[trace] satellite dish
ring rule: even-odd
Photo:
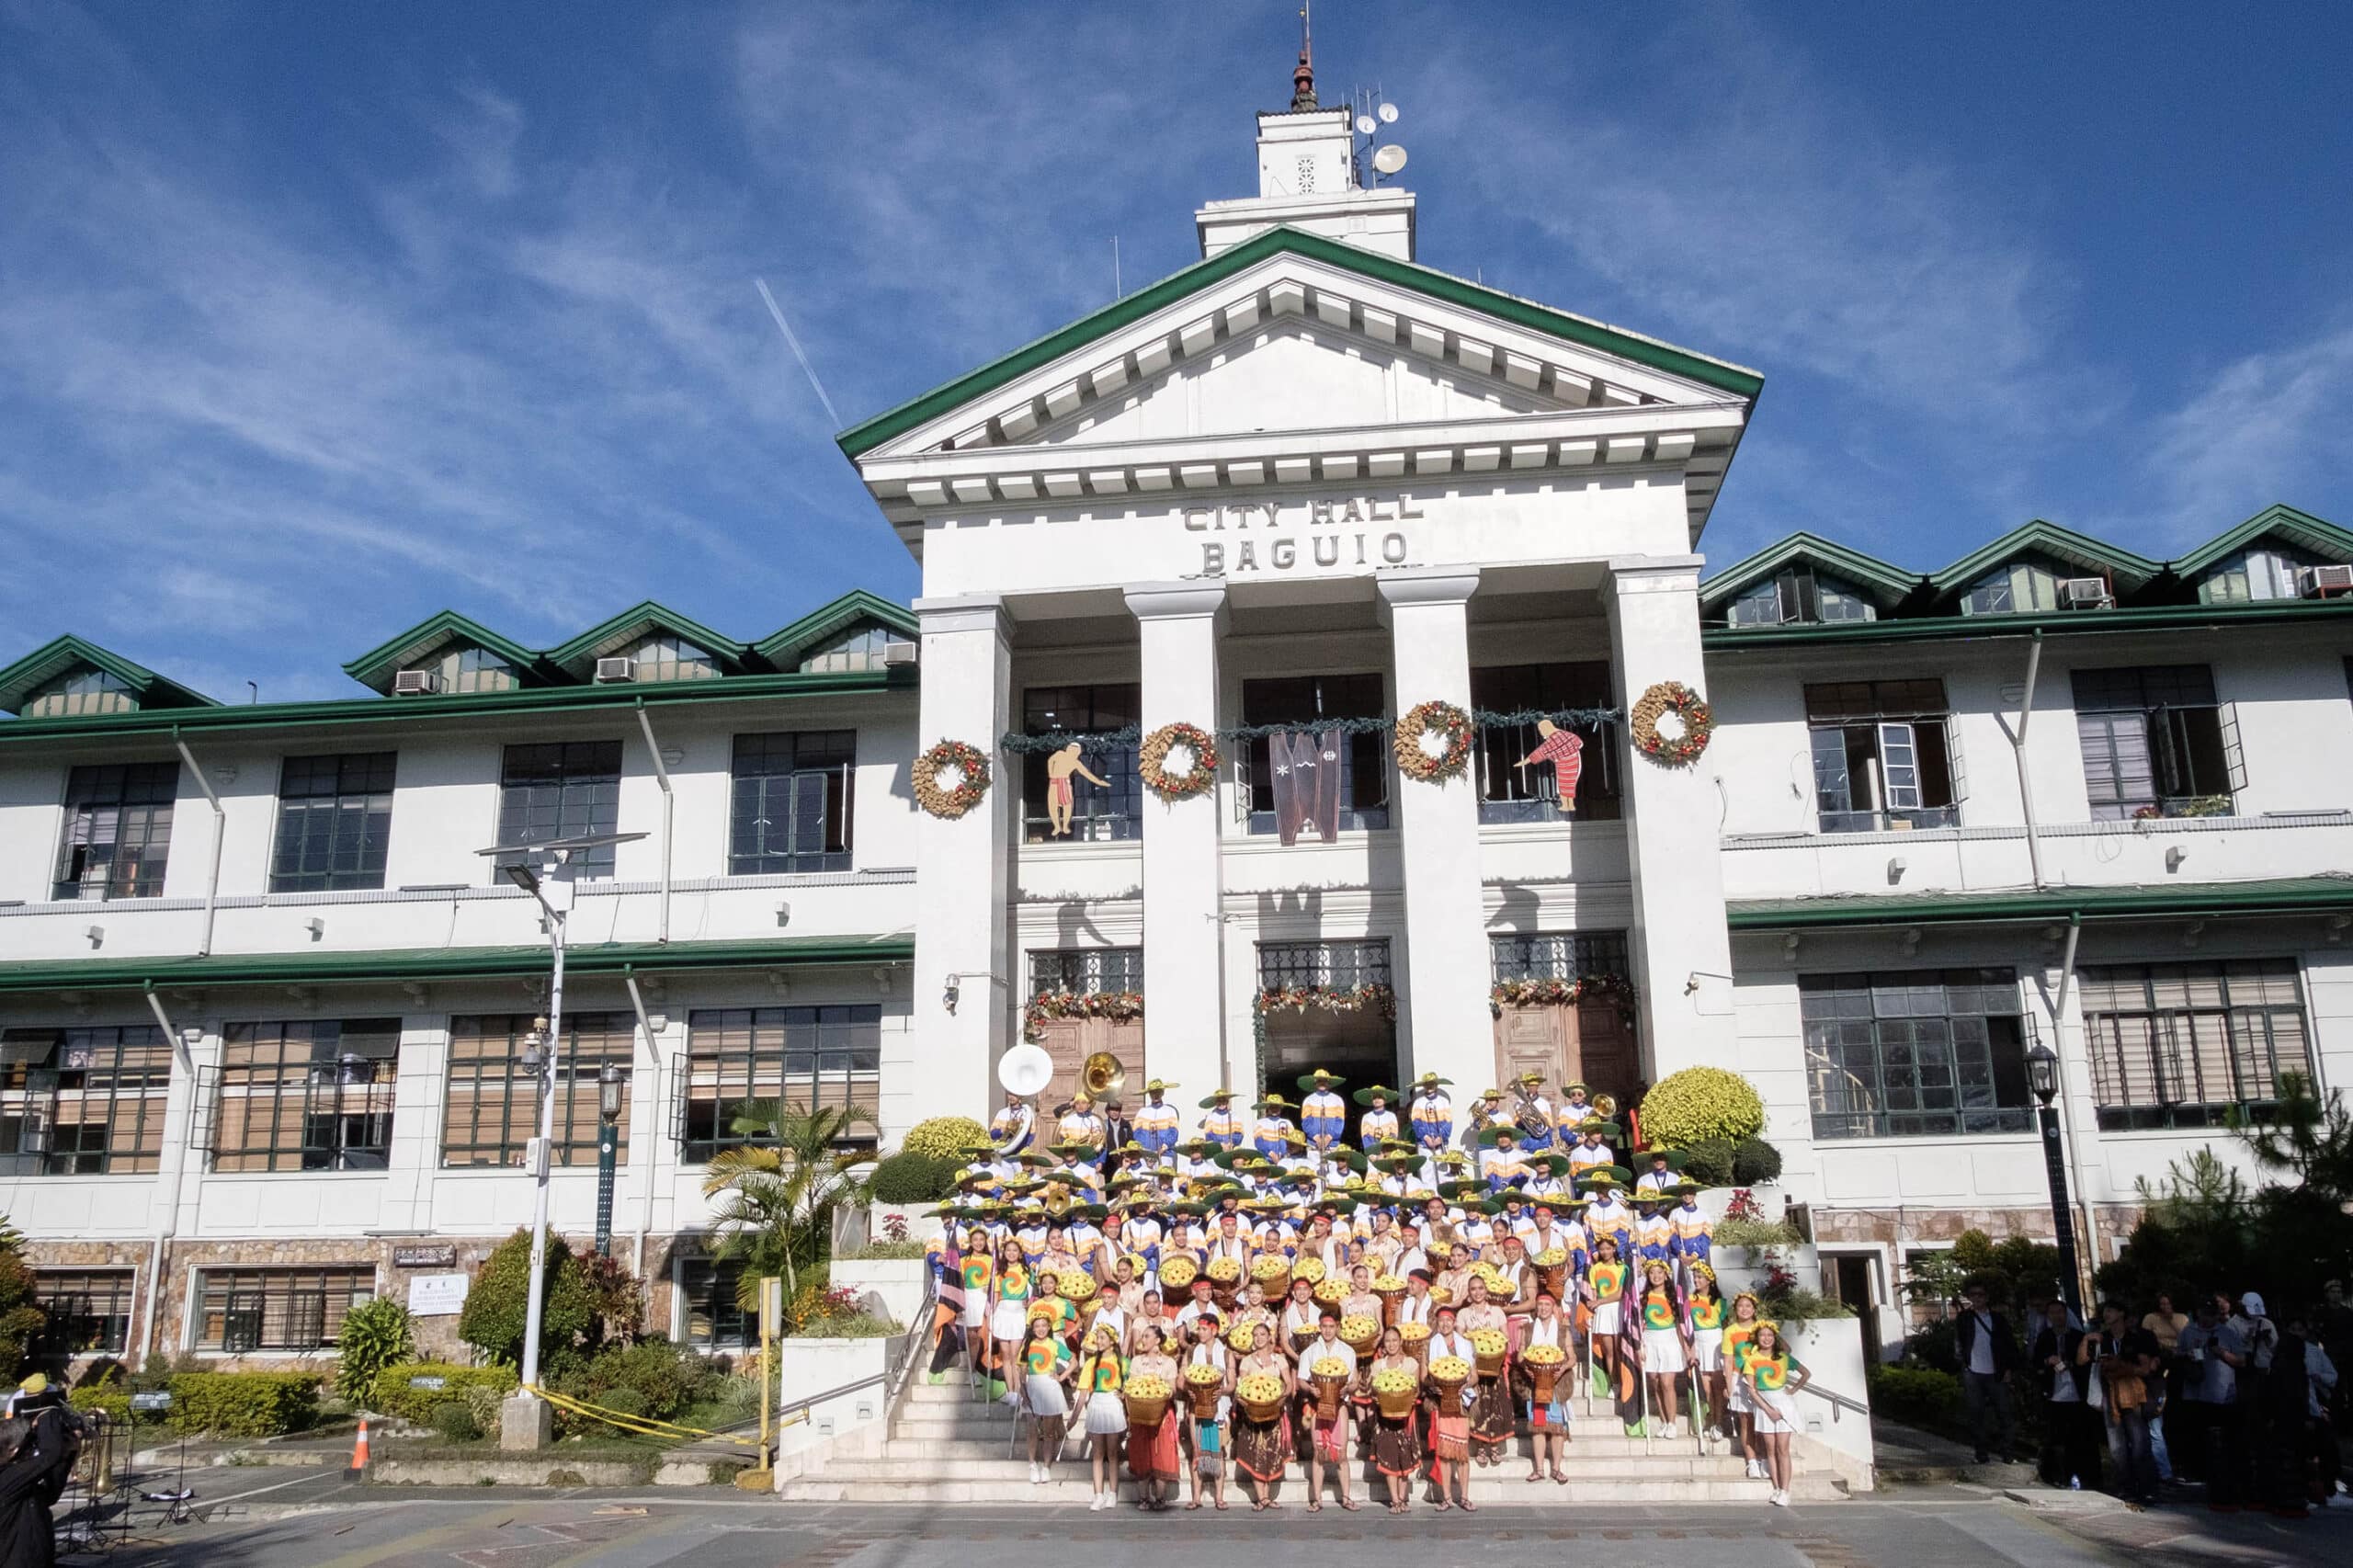
[[[1358,133],[1370,136],[1376,132],[1377,123],[1371,115],[1360,115],[1356,119],[1355,127]]]
[[[1392,103],[1383,102],[1378,108],[1377,111],[1380,120],[1383,123],[1393,123],[1399,119],[1399,111]]]
[[[1381,174],[1386,176],[1397,174],[1408,162],[1407,151],[1401,145],[1391,143],[1378,149],[1373,157],[1373,166]]]
[[[1033,1043],[1023,1042],[1007,1050],[997,1063],[997,1075],[1001,1085],[1009,1093],[1020,1096],[1034,1096],[1045,1088],[1053,1076],[1053,1061],[1043,1048]]]

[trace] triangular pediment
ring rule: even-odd
[[[863,467],[875,459],[1145,436],[1422,424],[1504,415],[1751,401],[1762,381],[1754,372],[1429,269],[1291,229],[1275,229],[1185,270],[841,435],[840,446]],[[1228,404],[1176,420],[1173,401],[1207,402],[1214,386]],[[1300,378],[1285,396],[1285,373]]]

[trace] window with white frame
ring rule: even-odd
[[[74,767],[69,774],[64,807],[65,818],[51,895],[58,901],[155,897],[162,895],[179,774],[177,761]]]
[[[797,668],[803,673],[828,673],[863,671],[885,668],[885,653],[892,642],[909,640],[881,624],[868,624],[807,649],[798,662]]]
[[[2275,1109],[2282,1075],[2312,1075],[2310,1035],[2294,959],[2266,958],[2161,964],[2083,966],[2078,973],[2079,993],[2091,1054],[2098,1123],[2103,1131],[2222,1127],[2240,1118],[2264,1119]]]
[[[1877,619],[1877,608],[1850,583],[1802,563],[1787,568],[1740,591],[1727,603],[1727,622],[1733,627]]]
[[[2004,563],[1976,577],[1965,587],[1958,602],[1961,614],[1972,616],[2052,611],[2063,608],[2061,585],[2067,574],[2040,560],[2029,558]]]
[[[1965,779],[1942,680],[1927,678],[1810,684],[1804,687],[1819,826],[1824,833],[1957,826]]]
[[[2312,553],[2269,540],[2224,557],[2200,580],[2197,591],[2201,601],[2222,603],[2300,598],[2303,591],[2302,573],[2310,567],[2329,563]]]
[[[519,676],[511,662],[490,651],[472,644],[446,644],[423,666],[439,676],[439,690],[448,693],[501,691],[516,688],[519,684]]]
[[[2218,701],[2211,667],[2201,664],[2075,670],[2071,676],[2090,814],[2094,820],[2232,815],[2234,792],[2245,787],[2246,778],[2235,708]]]

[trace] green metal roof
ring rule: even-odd
[[[753,651],[778,669],[794,668],[806,650],[864,621],[875,621],[912,640],[920,635],[918,619],[907,608],[861,589],[849,592],[755,644]]]
[[[85,665],[102,671],[129,687],[142,708],[179,709],[216,706],[216,700],[76,636],[65,633],[0,670],[0,710],[14,713],[41,687]]]
[[[2085,920],[2211,915],[2288,915],[2353,910],[2353,875],[2332,875],[2224,882],[1937,893],[1892,897],[1863,894],[1775,900],[1735,900],[1727,903],[1727,921],[1732,930],[1781,930],[1823,926],[1930,926],[1994,921],[2050,921],[2080,915]]]
[[[2162,564],[2042,519],[2035,519],[1991,542],[1932,575],[1929,582],[1940,595],[1965,585],[1986,571],[2028,554],[2040,553],[2111,575],[2120,589],[2135,589],[2156,578],[2165,570]]]
[[[397,671],[452,642],[477,646],[509,663],[527,684],[545,677],[540,655],[452,609],[444,609],[341,666],[356,681],[388,694]]]
[[[725,637],[712,630],[653,600],[645,600],[611,617],[543,654],[548,663],[580,679],[593,671],[594,662],[649,632],[665,631],[710,653],[726,674],[742,673],[752,650],[750,645]]]
[[[0,746],[64,739],[160,735],[320,726],[435,723],[460,718],[510,718],[648,706],[838,696],[915,688],[918,678],[914,666],[900,669],[742,676],[717,679],[554,687],[395,699],[372,697],[296,703],[245,705],[45,719],[16,719],[0,724]]]
[[[1139,290],[899,406],[879,414],[836,436],[837,446],[852,460],[967,403],[1251,267],[1269,256],[1287,252],[1575,344],[1588,347],[1745,398],[1754,399],[1764,383],[1759,373],[1437,271],[1287,226],[1277,226]]]
[[[2178,630],[2226,630],[2258,624],[2318,623],[2353,612],[2353,597],[2320,600],[2238,601],[2227,604],[2197,603],[1996,615],[1945,615],[1871,620],[1702,629],[1702,646],[1712,652],[1768,646],[1859,644],[1938,640],[1954,641],[2023,638],[2039,631],[2051,635],[2125,633]]]
[[[1711,575],[1700,587],[1699,598],[1703,612],[1792,562],[1804,561],[1868,592],[1882,610],[1901,602],[1921,585],[1923,579],[1882,561],[1851,550],[1812,533],[1799,530]]]
[[[2277,534],[2311,551],[2339,562],[2353,562],[2353,533],[2285,504],[2275,504],[2170,564],[2173,571],[2182,578],[2194,581],[2232,553],[2268,535]]]
[[[348,952],[300,951],[255,954],[18,961],[0,963],[0,993],[114,991],[233,985],[453,980],[534,976],[547,971],[551,954],[544,944],[514,947],[450,948]],[[913,937],[896,935],[676,943],[618,943],[568,947],[564,957],[568,974],[668,973],[689,970],[749,969],[904,961],[913,957]]]

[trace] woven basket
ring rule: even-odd
[[[1419,1389],[1408,1388],[1400,1390],[1374,1390],[1374,1396],[1381,1416],[1392,1420],[1404,1419],[1411,1415],[1419,1402]]]
[[[1126,1415],[1131,1426],[1146,1427],[1157,1426],[1166,1416],[1170,1403],[1169,1396],[1139,1397],[1131,1392],[1123,1395]]]
[[[1375,1291],[1380,1300],[1381,1310],[1381,1321],[1383,1328],[1396,1324],[1400,1303],[1406,1292],[1400,1290]]]
[[[1257,1424],[1270,1425],[1279,1418],[1283,1411],[1285,1401],[1279,1396],[1265,1402],[1255,1402],[1245,1396],[1236,1394],[1236,1402],[1245,1417]]]
[[[1348,1385],[1348,1380],[1344,1378],[1318,1377],[1309,1381],[1319,1420],[1331,1421],[1338,1416]]]
[[[1499,1350],[1492,1354],[1474,1350],[1476,1374],[1483,1379],[1499,1376],[1503,1370],[1508,1350]]]
[[[1545,1365],[1529,1364],[1531,1388],[1532,1402],[1539,1406],[1548,1405],[1553,1401],[1555,1382],[1566,1371],[1567,1364],[1563,1362]]]

